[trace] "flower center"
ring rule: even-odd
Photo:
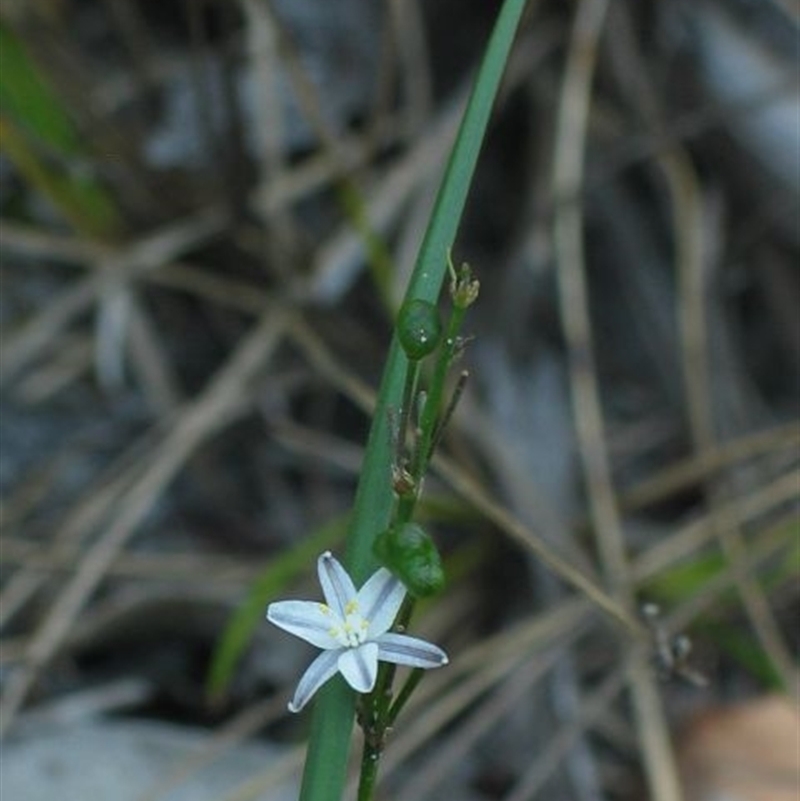
[[[362,644],[367,638],[367,633],[369,626],[369,621],[361,615],[357,603],[354,599],[345,607],[345,617],[340,626],[335,626],[331,629],[330,633],[343,647],[354,648]]]

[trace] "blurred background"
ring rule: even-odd
[[[279,597],[318,598],[313,560],[326,547],[340,553],[392,322],[407,282],[471,82],[500,4],[483,0],[4,0],[0,5],[0,303],[2,390],[0,394],[2,781],[8,800],[275,801],[295,798],[309,716],[287,716],[286,705],[311,650],[263,622],[265,604]],[[798,785],[797,672],[800,544],[798,540],[800,353],[800,109],[798,105],[798,6],[794,0],[529,1],[453,252],[476,269],[482,293],[466,322],[471,341],[460,363],[472,375],[428,482],[421,514],[444,550],[450,585],[441,600],[421,608],[413,628],[447,648],[453,664],[426,679],[388,744],[383,799],[636,800],[674,783],[688,799],[794,800]],[[583,592],[584,583],[606,588],[623,620]],[[673,762],[652,746],[669,736],[676,746]]]

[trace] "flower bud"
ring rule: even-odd
[[[470,266],[466,263],[462,264],[458,271],[453,268],[451,263],[451,278],[450,291],[454,306],[461,309],[465,309],[472,305],[478,297],[480,286],[478,279],[474,278]]]
[[[376,539],[373,550],[379,561],[402,581],[411,595],[418,598],[427,597],[437,594],[444,586],[445,578],[440,556],[432,539],[418,524],[410,522],[384,530]]]
[[[441,337],[441,324],[437,307],[433,304],[420,299],[414,299],[403,304],[398,315],[397,326],[397,333],[400,343],[408,358],[413,361],[418,361],[427,356],[435,350]]]

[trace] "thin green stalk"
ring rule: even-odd
[[[447,267],[447,254],[455,238],[494,101],[526,0],[505,0],[489,41],[445,172],[432,215],[406,295],[406,299],[420,299],[434,303],[439,295]],[[389,425],[389,409],[400,407],[408,362],[395,336],[390,346],[354,505],[353,518],[345,556],[348,569],[357,584],[363,582],[375,566],[372,548],[374,538],[389,522],[393,501],[391,480],[392,440]],[[300,801],[331,801],[342,797],[355,711],[355,698],[340,679],[334,679],[320,693],[314,708],[311,738],[305,765]]]
[[[421,402],[409,478],[410,490],[394,486],[398,499],[392,515],[390,526],[394,530],[412,520],[415,507],[421,495],[422,485],[437,437],[452,410],[452,402],[445,406],[444,395],[447,374],[462,344],[459,336],[466,310],[477,296],[478,285],[465,264],[460,277],[451,263],[451,297],[453,305],[444,336],[437,350],[432,379],[426,394],[416,392],[421,365],[419,359],[410,362],[405,381],[400,429],[394,432],[396,460],[405,466],[404,449],[409,410],[415,398]],[[370,801],[377,780],[378,770],[385,743],[386,735],[393,721],[421,679],[422,671],[417,669],[403,687],[397,700],[392,704],[392,696],[396,665],[383,663],[379,667],[375,687],[369,695],[362,699],[360,722],[364,735],[358,801]],[[414,597],[407,595],[395,623],[396,630],[405,631],[413,613]]]
[[[387,727],[391,727],[407,702],[424,675],[424,671],[420,668],[414,668],[409,675],[406,681],[388,711],[386,721]]]
[[[437,427],[437,421],[442,405],[446,379],[448,370],[452,363],[458,344],[457,338],[465,315],[465,308],[454,307],[447,326],[440,351],[438,352],[433,375],[422,410],[419,422],[419,438],[416,444],[411,473],[415,486],[419,490],[431,456],[432,444]],[[411,519],[414,506],[419,497],[417,491],[411,495],[401,498],[398,504],[397,522],[405,522]]]
[[[412,407],[416,398],[420,372],[420,361],[410,361],[408,365],[408,369],[402,401],[398,431],[398,438],[399,446],[397,456],[400,457],[405,448],[407,437],[408,422],[410,417]]]
[[[380,663],[375,687],[372,692],[363,698],[363,712],[368,719],[362,720],[362,727],[364,731],[364,743],[359,780],[358,801],[370,801],[376,785],[380,760],[384,749],[386,733],[390,725],[392,707],[391,689],[396,671],[396,665],[392,663]],[[414,600],[407,595],[398,616],[396,626],[400,631],[407,627],[414,609]]]
[[[371,801],[377,782],[378,772],[381,750],[365,742],[364,754],[362,759],[358,790],[358,801]]]

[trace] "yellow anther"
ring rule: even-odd
[[[355,598],[346,604],[345,609],[345,613],[348,615],[352,614],[358,610],[358,602]]]
[[[331,611],[329,607],[326,604],[322,603],[318,603],[318,607],[322,613],[327,614],[325,615],[330,615]]]

